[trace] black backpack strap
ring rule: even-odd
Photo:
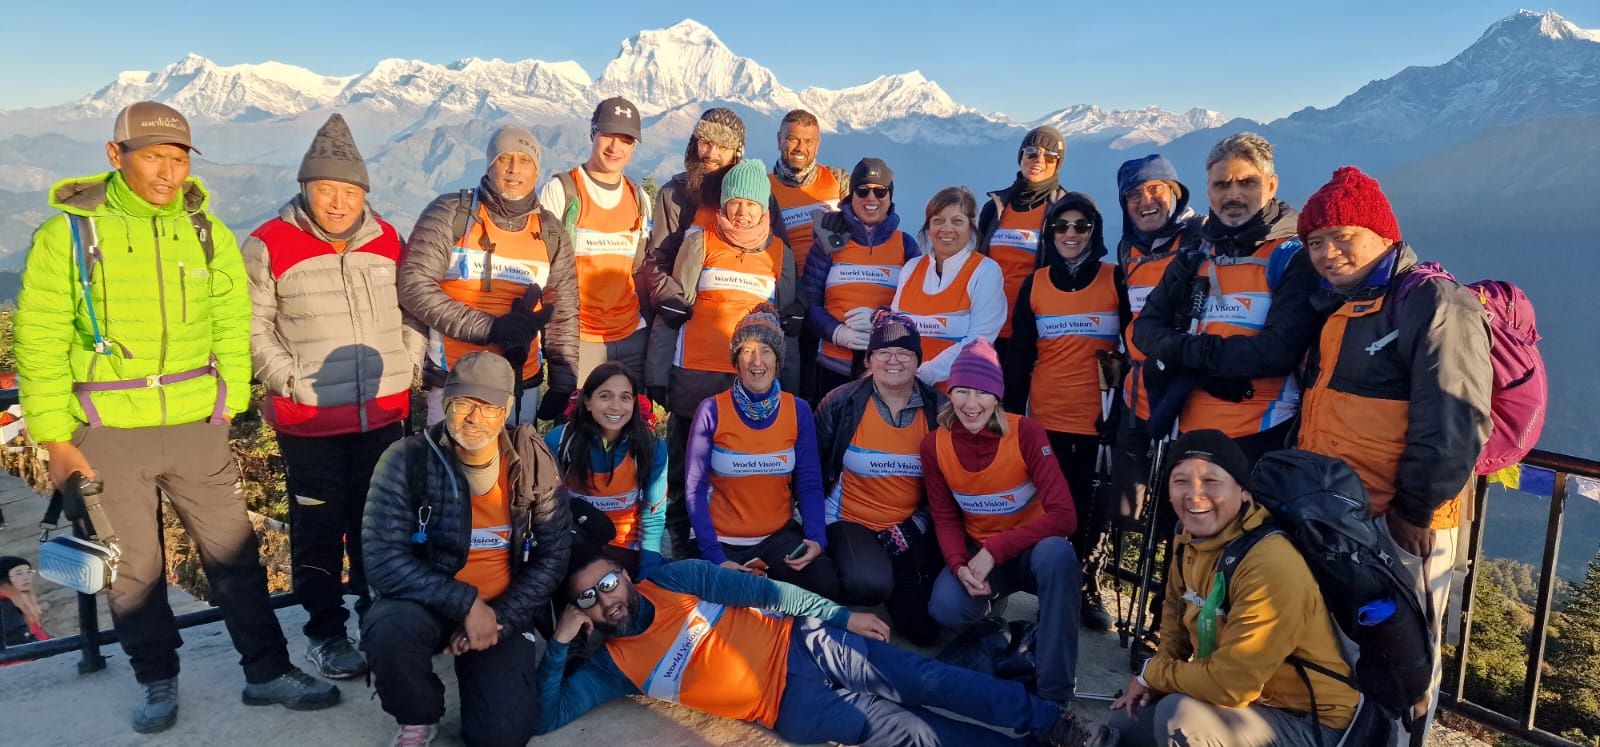
[[[197,238],[202,248],[208,268],[213,260],[215,252],[214,240],[212,234],[212,223],[210,218],[203,209],[189,214],[191,222],[195,230]]]
[[[475,216],[477,204],[477,194],[476,189],[464,189],[459,191],[458,200],[452,220],[452,232],[456,245],[462,241],[471,227],[471,222]]]
[[[429,534],[436,526],[437,517],[433,515],[432,494],[428,487],[428,464],[431,457],[432,447],[429,442],[431,435],[429,430],[425,430],[417,437],[413,437],[405,443],[407,491],[416,501],[416,511],[413,518],[414,533],[419,530]],[[414,551],[420,556],[427,557],[427,542],[413,546]],[[426,516],[428,523],[426,527],[421,526],[423,516]]]
[[[1247,553],[1264,538],[1273,534],[1283,534],[1282,530],[1270,523],[1265,523],[1242,534],[1225,545],[1217,564],[1216,570],[1222,574],[1226,592],[1221,611],[1225,614],[1231,611],[1233,583],[1233,575]]]

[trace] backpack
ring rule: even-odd
[[[1476,475],[1487,475],[1519,462],[1534,448],[1542,431],[1548,403],[1548,388],[1544,362],[1537,345],[1541,338],[1537,330],[1535,314],[1531,301],[1519,287],[1507,281],[1483,280],[1463,286],[1473,293],[1488,315],[1491,337],[1490,360],[1493,372],[1491,411],[1493,429],[1475,466]],[[1400,278],[1395,294],[1396,307],[1402,306],[1409,293],[1427,279],[1442,278],[1454,283],[1456,279],[1436,262],[1424,262]]]
[[[1336,628],[1356,648],[1352,678],[1295,657],[1289,657],[1316,703],[1307,669],[1343,682],[1362,693],[1362,705],[1344,740],[1349,744],[1367,744],[1373,730],[1382,730],[1384,722],[1409,721],[1412,706],[1431,691],[1434,641],[1418,588],[1399,562],[1398,549],[1369,514],[1367,493],[1358,476],[1343,460],[1300,450],[1283,450],[1264,454],[1251,475],[1252,497],[1269,510],[1273,519],[1227,543],[1217,564],[1225,586],[1231,593],[1233,572],[1254,545],[1271,534],[1282,534],[1298,550],[1317,581]],[[1222,609],[1226,612],[1232,600],[1225,600]],[[1359,728],[1361,740],[1351,742]]]

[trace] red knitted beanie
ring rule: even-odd
[[[1332,226],[1363,226],[1389,241],[1399,241],[1402,237],[1398,223],[1390,204],[1377,181],[1352,165],[1336,169],[1331,180],[1312,195],[1299,214],[1297,231],[1302,240],[1311,233]]]

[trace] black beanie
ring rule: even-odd
[[[1164,472],[1168,475],[1181,462],[1188,459],[1201,459],[1219,466],[1232,477],[1245,489],[1249,489],[1250,464],[1243,452],[1234,440],[1218,430],[1207,429],[1188,432],[1179,437],[1171,448]]]
[[[894,175],[892,170],[881,158],[862,158],[855,166],[850,175],[850,185],[854,187],[869,184],[878,184],[893,191]]]
[[[886,307],[881,307],[873,313],[872,324],[867,351],[869,355],[878,349],[891,348],[902,348],[912,351],[917,357],[920,365],[922,356],[921,337],[914,320],[902,313]]]

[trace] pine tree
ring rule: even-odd
[[[1572,587],[1557,628],[1547,649],[1544,688],[1556,696],[1554,707],[1540,713],[1549,717],[1556,728],[1577,727],[1593,737],[1600,734],[1600,649],[1600,554],[1588,563],[1584,580]]]
[[[647,175],[641,180],[640,185],[641,189],[653,200],[655,199],[659,189],[656,179],[653,175]]]

